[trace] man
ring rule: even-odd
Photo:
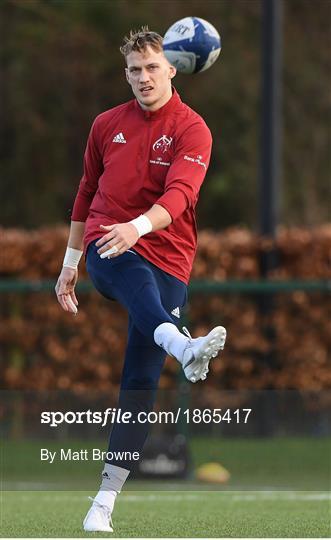
[[[118,300],[128,311],[129,319],[128,339],[119,399],[119,407],[132,413],[134,419],[141,410],[148,412],[152,409],[160,375],[166,355],[171,355],[180,362],[188,380],[195,382],[206,379],[209,362],[224,346],[226,335],[224,327],[216,327],[206,336],[192,339],[187,330],[182,334],[175,325],[187,298],[187,286],[196,249],[195,205],[209,162],[212,142],[210,132],[200,116],[183,103],[171,83],[176,71],[163,54],[161,36],[144,26],[138,33],[131,32],[121,49],[126,61],[126,78],[132,89],[135,99],[100,114],[94,122],[89,136],[84,159],[84,172],[74,204],[70,233],[62,270],[56,286],[58,300],[64,310],[76,314],[78,303],[74,291],[78,276],[77,267],[84,247],[88,272],[97,290],[106,298]],[[100,489],[84,521],[84,531],[112,531],[110,524],[115,499],[129,474],[132,464],[128,461],[106,460]],[[108,450],[141,451],[147,435],[147,425],[133,422],[129,424],[114,424]]]

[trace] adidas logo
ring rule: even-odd
[[[172,313],[175,317],[180,318],[180,311],[179,307],[174,308],[171,312],[171,315]]]
[[[122,132],[119,133],[114,137],[112,142],[119,143],[124,143],[122,144],[126,143],[126,141]]]

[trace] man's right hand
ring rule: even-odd
[[[63,267],[58,279],[55,289],[58,301],[63,309],[76,315],[77,311],[78,302],[74,291],[75,287],[78,277],[78,271],[79,270],[67,267]]]

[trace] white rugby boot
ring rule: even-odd
[[[154,332],[154,342],[161,347],[170,355],[177,359],[182,365],[185,375],[190,382],[194,383],[200,380],[205,380],[209,369],[209,363],[211,358],[215,358],[220,350],[223,350],[226,338],[226,331],[224,327],[218,325],[205,336],[196,338],[192,338],[186,327],[183,327],[183,335],[174,324],[166,322],[158,326]]]
[[[190,382],[195,383],[200,380],[205,380],[209,369],[209,364],[210,360],[218,355],[219,351],[223,350],[226,339],[226,332],[225,328],[221,326],[217,326],[204,337],[192,338],[186,327],[183,327],[183,332],[188,336],[189,340],[183,352],[183,356],[180,360],[186,377]]]
[[[111,512],[110,508],[106,506],[101,504],[91,497],[88,498],[93,501],[93,503],[86,516],[83,522],[84,531],[89,532],[113,532],[113,524],[111,518]]]

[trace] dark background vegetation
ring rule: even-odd
[[[213,159],[202,192],[199,208],[199,226],[217,229],[239,223],[255,229],[257,221],[257,186],[259,170],[259,146],[261,63],[261,0],[158,1],[153,0],[1,0],[1,61],[0,65],[1,91],[1,188],[2,226],[31,228],[70,220],[70,211],[81,173],[84,148],[90,125],[98,113],[131,98],[131,91],[124,78],[124,62],[119,50],[123,35],[143,24],[163,34],[174,21],[190,14],[208,19],[221,33],[223,49],[218,62],[209,71],[193,76],[178,75],[175,84],[183,99],[205,118],[214,135]],[[284,224],[310,226],[324,223],[330,214],[330,75],[331,43],[330,30],[331,2],[327,0],[283,0],[283,159],[281,220]]]

